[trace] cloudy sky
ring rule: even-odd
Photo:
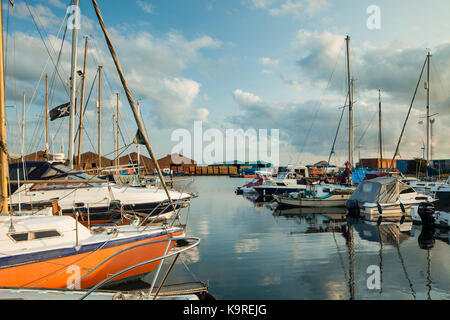
[[[355,158],[377,157],[378,153],[378,90],[382,89],[385,156],[392,156],[428,51],[433,55],[431,68],[432,114],[438,114],[434,126],[434,158],[449,158],[450,146],[446,138],[449,134],[450,42],[448,38],[450,3],[445,0],[436,0],[429,4],[423,1],[303,0],[172,0],[168,1],[148,0],[97,0],[111,35],[135,99],[140,100],[141,110],[152,144],[158,157],[168,155],[177,143],[171,140],[172,132],[177,129],[193,130],[195,121],[202,121],[204,129],[280,129],[280,164],[313,162],[328,159],[347,93],[345,54],[345,36],[350,35],[352,75],[355,79]],[[20,135],[17,123],[22,117],[23,92],[26,92],[26,114],[25,153],[45,149],[44,110],[45,74],[49,75],[51,108],[68,102],[71,44],[71,31],[65,32],[66,10],[71,1],[55,0],[16,0],[14,9],[3,3],[4,29],[8,31],[6,60],[9,152],[20,152]],[[103,154],[113,151],[113,116],[115,108],[115,93],[121,93],[121,128],[124,137],[120,145],[130,144],[137,129],[97,21],[91,0],[80,0],[82,18],[79,40],[78,70],[82,69],[85,36],[89,37],[86,97],[92,91],[86,112],[86,133],[82,151],[97,151],[96,103],[98,89],[95,80],[98,65],[104,66],[103,85]],[[419,125],[426,113],[426,95],[423,77],[400,151],[402,158],[420,157],[426,137],[425,125]],[[68,118],[50,123],[51,147],[56,152],[68,149]],[[348,113],[345,112],[332,163],[341,165],[347,159]],[[368,8],[374,5],[380,9],[380,29],[368,28],[367,21],[373,17]]]

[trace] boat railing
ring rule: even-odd
[[[156,273],[153,278],[152,285],[149,291],[149,298],[151,297],[155,283],[159,276],[160,270],[164,260],[176,256],[176,257],[166,274],[153,298],[155,300],[161,289],[179,255],[182,253],[192,249],[200,244],[200,238],[190,237],[176,237],[172,238],[164,239],[138,244],[122,250],[112,255],[100,263],[83,276],[73,283],[70,287],[73,288],[85,278],[110,260],[124,253],[139,247],[160,243],[168,242],[165,252],[162,256],[146,261],[137,264],[126,268],[108,277],[87,291],[79,300],[83,300],[101,287],[115,278],[129,271],[142,266],[159,261],[161,262]],[[180,241],[186,242],[193,241],[193,243],[181,249],[168,253],[168,248],[170,248],[170,243]]]

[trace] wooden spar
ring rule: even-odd
[[[81,97],[80,116],[79,131],[78,152],[78,159],[77,163],[80,169],[81,169],[81,151],[82,139],[83,129],[84,111],[85,89],[86,78],[87,60],[88,42],[88,38],[86,35],[85,43],[84,64],[83,68],[82,81]]]
[[[92,180],[20,180],[10,181],[9,184],[16,184],[20,183],[21,185],[28,184],[78,184],[99,183],[108,183],[108,180],[96,179]]]
[[[69,134],[69,147],[68,156],[69,166],[72,170],[74,168],[73,164],[74,160],[74,148],[75,128],[76,94],[76,88],[77,80],[76,76],[77,60],[78,33],[78,28],[75,24],[73,27],[72,40],[72,50],[71,73],[71,84],[70,107]],[[74,0],[74,5],[75,9],[74,14],[76,15],[75,19],[78,19],[79,11],[79,0]]]
[[[349,107],[349,151],[348,160],[352,168],[354,164],[353,154],[354,148],[354,138],[353,115],[353,96],[352,83],[350,63],[350,38],[348,35],[346,39],[347,55],[347,71],[348,75]]]
[[[396,148],[391,164],[390,169],[393,169],[395,159],[399,153],[400,146],[402,141],[406,126],[410,116],[412,109],[421,81],[425,68],[427,61],[427,59],[426,59],[421,71],[421,72],[416,88],[414,94],[408,113],[402,129],[402,131]]]
[[[382,109],[381,94],[381,90],[379,90],[379,145],[381,164],[381,169],[385,168],[384,167],[383,162],[383,148],[382,129]]]
[[[46,75],[46,94],[45,101],[46,119],[46,154],[48,160],[49,158],[49,106],[48,101],[49,103],[48,94],[48,75]]]
[[[135,119],[139,130],[141,133],[145,143],[147,149],[152,160],[153,164],[156,169],[162,185],[167,195],[168,199],[172,206],[175,212],[177,212],[176,208],[173,202],[168,189],[166,183],[155,155],[152,149],[147,133],[136,108],[135,103],[130,90],[127,83],[119,60],[116,52],[113,46],[105,25],[101,14],[98,6],[96,0],[92,0],[93,5],[95,9],[97,17],[104,34],[106,41],[120,78]]]
[[[24,150],[25,136],[25,129],[26,105],[26,92],[23,92],[23,101],[22,120],[22,134],[21,149],[21,153],[23,159],[25,156]]]
[[[102,140],[101,136],[102,132],[102,112],[101,108],[102,100],[102,66],[98,67],[99,78],[98,107],[98,168],[102,168],[102,146],[101,144]]]
[[[8,163],[7,136],[6,131],[6,122],[5,99],[5,92],[4,69],[3,46],[3,32],[0,32],[0,174],[1,198],[0,215],[9,215],[8,202],[8,176],[9,172]],[[3,30],[3,23],[2,10],[0,10],[0,30]]]
[[[427,59],[427,120],[426,118],[427,123],[426,127],[427,133],[427,143],[426,150],[427,154],[426,158],[427,166],[426,174],[427,178],[429,176],[428,171],[428,167],[432,166],[431,165],[431,141],[430,126],[431,128],[430,121],[430,68],[431,56],[430,52],[428,52]]]
[[[120,94],[118,93],[116,94],[117,98],[117,104],[116,108],[117,108],[116,112],[117,114],[116,118],[117,124],[116,138],[117,142],[116,149],[116,166],[119,166],[119,153],[120,139],[119,135],[120,125]]]

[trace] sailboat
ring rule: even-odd
[[[123,281],[138,278],[162,266],[161,257],[165,257],[184,232],[181,227],[165,226],[153,226],[137,227],[132,225],[126,226],[103,227],[89,230],[78,221],[78,213],[75,217],[61,216],[43,216],[37,215],[15,216],[9,211],[8,200],[8,156],[5,125],[5,107],[3,43],[3,32],[0,36],[0,166],[1,197],[0,230],[0,287],[67,288],[85,288],[94,287],[107,281]],[[71,177],[71,172],[59,166],[63,174],[62,180],[64,185],[72,183],[85,187],[86,181],[78,176]],[[158,163],[154,163],[161,178],[168,202],[175,212],[176,206],[162,178]],[[142,124],[137,118],[138,126],[142,132],[151,155],[155,159]],[[74,28],[72,40],[76,48],[77,29]],[[73,137],[71,137],[70,158],[73,159]],[[72,77],[72,89],[75,93],[75,77]],[[98,14],[99,12],[96,2],[92,1]],[[77,8],[80,0],[75,0],[74,4]],[[0,29],[2,29],[2,20],[0,12]],[[62,173],[56,170],[55,177]],[[72,63],[73,72],[77,64]],[[73,55],[76,62],[76,49]],[[36,194],[43,191],[34,190]],[[73,113],[75,108],[70,108]],[[66,179],[76,179],[71,181]]]

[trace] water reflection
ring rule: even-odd
[[[219,299],[284,300],[312,299],[316,300],[329,299],[450,299],[450,282],[448,232],[440,230],[428,230],[407,221],[403,224],[394,221],[384,221],[379,225],[357,220],[347,220],[345,209],[299,209],[279,210],[269,202],[259,202],[257,197],[236,196],[234,190],[245,183],[238,179],[198,177],[190,190],[199,193],[199,198],[193,200],[188,218],[188,236],[200,236],[202,242],[192,260],[186,257],[186,263],[196,276],[210,281],[210,293]],[[379,266],[381,289],[372,290],[367,287],[368,266]],[[174,283],[191,280],[182,268],[175,268],[170,280]]]

